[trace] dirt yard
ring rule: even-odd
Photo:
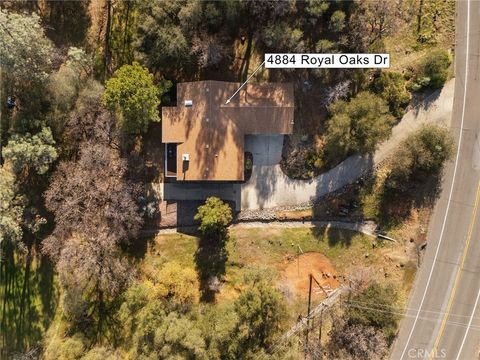
[[[280,282],[289,289],[289,291],[298,296],[304,297],[308,296],[309,286],[309,275],[313,274],[312,293],[312,300],[317,301],[323,299],[329,293],[335,289],[340,285],[337,279],[337,274],[329,259],[320,253],[314,252],[310,252],[291,259],[285,269],[281,274],[281,278]]]

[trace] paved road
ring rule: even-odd
[[[449,127],[451,118],[455,80],[450,80],[441,91],[435,92],[419,106],[407,112],[399,123],[393,128],[391,137],[379,146],[373,157],[355,155],[348,158],[336,167],[310,180],[294,180],[287,177],[282,171],[278,163],[281,158],[282,138],[277,136],[246,137],[245,149],[252,152],[254,165],[251,179],[241,186],[241,210],[248,210],[304,204],[354,182],[374,165],[382,161],[413,131],[425,122],[430,122]]]
[[[480,294],[480,211],[477,211],[480,199],[480,146],[479,142],[480,126],[480,1],[459,1],[457,5],[456,30],[456,60],[455,65],[456,83],[452,123],[452,129],[457,138],[459,149],[454,162],[447,168],[442,195],[436,206],[429,231],[427,250],[423,264],[417,278],[398,337],[392,352],[392,359],[445,359],[462,360],[479,359],[480,331],[480,313],[478,309]]]

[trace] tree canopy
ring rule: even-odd
[[[353,325],[371,326],[383,331],[387,338],[391,339],[394,335],[396,330],[399,318],[395,310],[395,306],[398,296],[392,285],[383,286],[377,283],[373,283],[362,292],[352,297],[351,304],[347,309],[346,316],[348,324]],[[377,310],[382,308],[382,312]]]
[[[30,15],[14,13],[0,8],[0,51],[0,57],[2,60],[2,72],[7,76],[7,80],[13,87],[20,86],[26,89],[33,82],[40,82],[46,80],[51,66],[51,59],[53,52],[53,46],[50,40],[46,37],[42,26],[40,17],[34,13]]]
[[[196,221],[200,221],[199,229],[206,235],[220,235],[225,234],[226,228],[233,218],[231,209],[229,205],[218,198],[214,197],[209,197],[205,202],[205,204],[198,207],[198,211],[194,218]]]
[[[329,156],[345,155],[357,152],[364,154],[374,151],[377,144],[387,139],[390,134],[394,118],[390,115],[388,106],[383,99],[369,92],[361,92],[349,101],[338,100],[332,104],[329,108],[331,116],[328,122],[328,128],[326,134],[326,149]]]
[[[158,89],[153,82],[153,76],[149,73],[148,69],[135,62],[131,65],[124,65],[114,73],[114,76],[106,82],[105,89],[103,96],[103,101],[106,106],[116,113],[119,127],[124,132],[130,134],[138,134],[146,131],[150,121],[160,121],[159,108],[160,102],[159,98],[160,94]]]
[[[437,50],[428,54],[425,58],[422,65],[423,67],[423,75],[429,78],[429,86],[435,89],[442,87],[447,79],[448,75],[448,70],[451,63],[451,59],[449,53],[444,50]]]
[[[404,140],[395,153],[392,171],[386,181],[387,188],[394,190],[400,191],[404,190],[414,182],[423,179],[428,175],[437,174],[442,168],[445,162],[453,155],[454,149],[454,141],[452,136],[447,129],[431,124],[423,126]]]
[[[5,241],[9,241],[16,245],[21,240],[22,236],[22,225],[24,206],[21,196],[18,196],[15,175],[4,166],[0,166],[0,244]]]
[[[45,127],[38,133],[34,135],[27,133],[24,135],[19,135],[15,134],[11,136],[7,144],[3,150],[3,155],[4,159],[12,163],[13,169],[17,174],[23,171],[35,170],[36,174],[43,174],[47,172],[51,163],[55,161],[58,155],[50,128]]]
[[[411,100],[411,95],[406,88],[406,83],[401,73],[382,71],[379,77],[378,77],[373,81],[372,86],[373,91],[384,99],[388,104],[391,112],[397,119],[404,115],[404,110]]]

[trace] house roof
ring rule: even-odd
[[[288,134],[292,132],[294,107],[293,85],[286,83],[273,83],[257,85],[248,84],[244,86],[229,104],[225,105],[226,101],[242,84],[217,81],[182,82],[177,85],[177,107],[162,107],[162,143],[177,143],[177,180],[210,180],[227,181],[244,180],[244,137],[248,134]],[[182,154],[189,154],[189,161],[185,163],[182,159]],[[187,100],[192,102],[192,106],[184,106]]]

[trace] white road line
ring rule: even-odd
[[[460,356],[467,338],[474,316],[480,297],[480,288],[479,291],[477,294],[476,300],[468,323],[467,326],[462,342],[457,354],[456,360],[460,360]]]
[[[433,262],[427,281],[421,301],[420,305],[416,314],[415,319],[410,332],[404,349],[400,358],[402,360],[404,357],[411,339],[427,294],[429,286],[435,266],[439,251],[442,241],[450,207],[451,200],[455,183],[457,170],[458,166],[458,162],[463,134],[463,129],[465,113],[468,78],[469,39],[470,21],[470,0],[467,0],[467,37],[466,41],[465,68],[464,90],[463,101],[462,115],[461,119],[459,141],[457,147],[457,154],[456,154],[453,178],[449,194],[447,206],[438,244],[437,245]],[[465,335],[464,342],[466,337]]]

